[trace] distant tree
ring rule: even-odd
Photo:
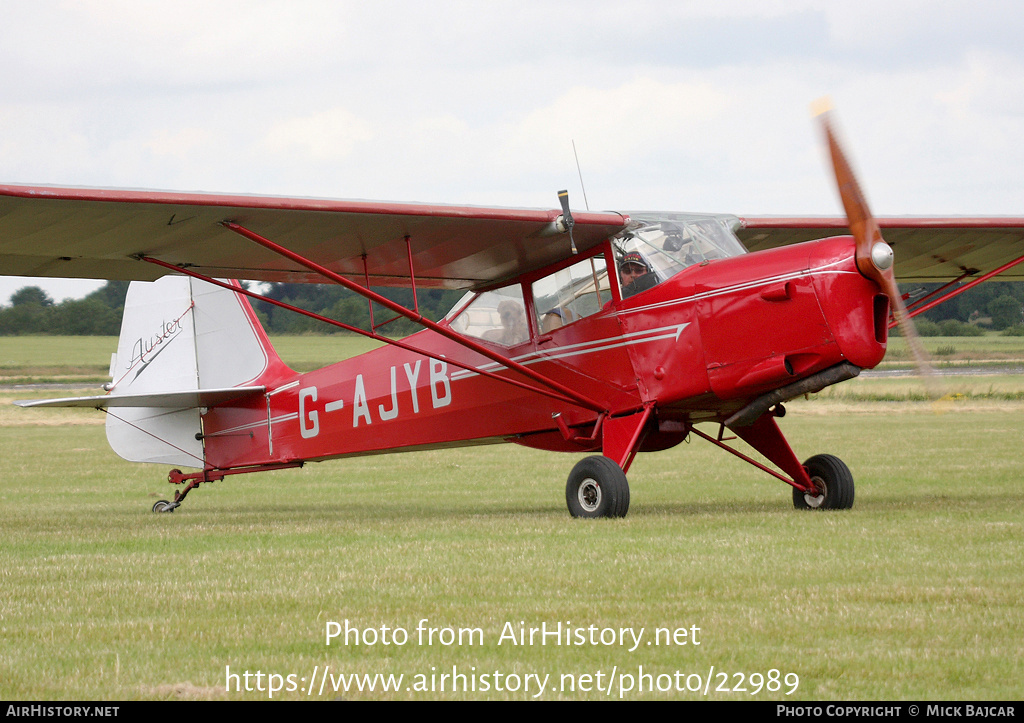
[[[81,300],[68,300],[52,308],[47,333],[62,335],[104,335],[117,336],[120,330],[121,311],[110,307],[98,299],[91,296]]]
[[[335,285],[274,283],[269,285],[266,296],[365,330],[370,330],[369,304],[362,296]],[[268,332],[272,334],[305,333],[336,333],[338,328],[263,302],[254,301],[253,306]],[[439,320],[465,292],[434,289],[418,290],[419,313],[431,320]],[[374,291],[409,309],[415,308],[411,289],[398,287],[373,287]],[[404,318],[400,318],[379,328],[380,333],[392,336],[401,336],[417,331],[422,327]],[[377,304],[373,304],[374,323],[378,325],[394,317],[395,313]]]
[[[984,335],[984,331],[976,325],[954,319],[947,319],[938,324],[940,331],[940,336],[980,336]]]
[[[57,335],[118,335],[128,282],[112,281],[82,299],[70,299],[57,304],[39,287],[31,286],[20,289],[11,297],[12,305],[7,308],[0,308],[0,335],[52,334]]]
[[[998,297],[1006,295],[1024,303],[1024,282],[1011,282],[999,281],[995,280],[983,283],[925,312],[924,316],[938,322],[948,319],[954,319],[966,322],[971,321],[971,315],[986,316],[990,313],[988,307],[991,302]],[[925,294],[939,288],[940,284],[903,284],[900,289],[905,292],[915,292],[912,298],[919,298]]]
[[[107,307],[116,312],[119,316],[122,314],[128,287],[130,282],[126,281],[108,281],[104,286],[88,295],[85,299],[99,301]]]
[[[20,289],[11,296],[11,306],[19,306],[33,304],[42,307],[49,307],[54,304],[53,299],[41,288],[37,286],[28,286]]]
[[[40,287],[25,287],[13,294],[11,307],[0,308],[0,335],[49,334],[72,335],[118,335],[129,281],[110,281],[83,299],[65,301],[57,305]],[[297,284],[266,284],[266,296],[359,328],[370,330],[370,313],[366,299],[337,285]],[[252,304],[265,329],[272,334],[337,333],[338,328],[257,300]],[[417,292],[419,313],[432,320],[439,320],[464,292],[432,289]],[[392,336],[401,336],[420,330],[419,326],[405,318],[399,318],[377,329],[382,333]],[[375,288],[373,290],[410,309],[415,308],[411,288]],[[374,303],[374,322],[379,325],[396,314]]]
[[[1007,293],[997,297],[988,303],[987,308],[988,312],[992,319],[992,325],[995,329],[1001,330],[1021,323],[1022,305],[1020,301]]]
[[[914,319],[915,327],[919,335],[924,337],[937,336],[941,336],[941,330],[938,323],[926,318],[922,318]],[[890,331],[890,335],[898,335],[899,327],[896,327]]]
[[[50,308],[44,307],[37,303],[22,303],[8,308],[0,309],[0,335],[24,335],[44,332],[48,325]]]

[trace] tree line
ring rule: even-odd
[[[23,287],[12,295],[10,306],[0,307],[0,335],[50,334],[55,335],[118,335],[128,281],[112,281],[84,298],[56,302],[37,286]],[[956,336],[980,333],[981,328],[1020,330],[1024,305],[1024,282],[995,282],[982,284],[918,317],[917,324],[922,335]],[[362,329],[370,329],[370,307],[364,298],[337,285],[275,283],[265,285],[261,293],[268,297]],[[338,333],[338,328],[264,302],[254,301],[252,306],[269,334]],[[421,289],[417,293],[420,313],[428,319],[439,320],[457,302],[463,291]],[[417,325],[402,317],[381,327],[380,332],[393,336],[403,336],[419,329]],[[405,288],[375,288],[385,297],[408,308],[413,308],[412,290]],[[378,326],[395,315],[375,304],[373,310],[374,321]],[[912,300],[938,288],[938,284],[914,285]],[[911,285],[904,285],[904,291],[911,290]]]
[[[83,298],[56,302],[39,286],[25,286],[12,295],[10,305],[0,308],[0,335],[118,335],[128,285],[127,281],[108,281],[106,285]],[[259,291],[262,295],[365,330],[370,330],[370,307],[363,297],[336,285],[274,283],[264,285]],[[253,308],[269,334],[339,333],[339,328],[254,299]],[[431,320],[439,320],[465,292],[448,290],[420,289],[417,293],[420,314]],[[404,336],[421,328],[407,319],[402,317],[379,328],[379,332],[394,336]],[[408,308],[413,308],[412,290],[403,288],[374,288],[383,296]],[[378,326],[396,315],[383,307],[373,304],[373,320]]]

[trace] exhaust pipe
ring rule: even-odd
[[[804,394],[816,393],[826,387],[858,376],[862,369],[848,362],[844,362],[803,379],[760,396],[727,419],[724,425],[729,428],[750,426],[773,406]]]

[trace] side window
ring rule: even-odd
[[[611,298],[609,283],[604,255],[599,255],[584,260],[535,282],[532,287],[535,308],[538,315],[538,327],[543,334],[600,311]]]
[[[451,328],[461,334],[497,343],[506,346],[512,346],[529,340],[529,331],[521,286],[517,284],[482,293],[450,322]]]

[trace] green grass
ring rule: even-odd
[[[225,669],[308,677],[314,672],[406,675],[400,692],[325,693],[323,697],[358,699],[529,698],[525,691],[406,692],[413,675],[460,672],[550,674],[549,689],[565,674],[654,673],[715,674],[709,699],[744,700],[751,694],[714,692],[722,674],[797,674],[797,692],[761,691],[756,700],[1016,700],[1024,668],[1024,565],[1024,474],[1020,473],[1024,376],[944,378],[952,402],[927,403],[916,379],[859,378],[790,404],[781,425],[801,458],[828,451],[846,460],[858,481],[855,507],[836,514],[794,511],[788,487],[699,440],[637,459],[630,471],[632,507],[625,520],[574,521],[565,512],[564,481],[577,456],[539,453],[511,445],[338,460],[289,471],[234,477],[198,488],[173,515],[152,515],[152,503],[173,496],[164,467],[125,463],[108,450],[99,413],[82,410],[20,410],[10,400],[44,393],[0,393],[0,699],[266,699],[267,692],[225,693]],[[0,377],[82,380],[105,378],[113,338],[0,337]],[[700,646],[497,645],[504,623],[609,628],[700,628]],[[401,627],[412,633],[421,618],[440,628],[481,628],[485,645],[324,645],[326,622],[347,620],[360,628]],[[302,336],[274,339],[283,358],[298,369],[312,369],[370,348],[363,338]],[[624,698],[701,699],[697,692],[630,692]],[[548,690],[542,698],[603,699],[604,693]],[[972,353],[1024,357],[1024,347],[972,347]],[[925,340],[956,347],[1012,337]],[[297,690],[276,697],[307,697]]]
[[[930,399],[929,393],[933,385],[944,397],[943,404],[947,401],[962,402],[987,401],[1024,401],[1024,375],[1016,374],[937,377],[927,384],[917,376],[885,377],[862,376],[827,388],[812,397],[812,401],[877,402],[925,401]],[[801,399],[794,404],[802,404]]]
[[[109,379],[110,356],[117,350],[117,337],[0,336],[0,384],[6,385],[39,383],[102,382]],[[294,369],[301,372],[316,369],[380,346],[378,342],[356,335],[305,335],[278,337],[272,340],[275,349],[284,361]]]
[[[565,512],[563,482],[576,457],[502,446],[349,459],[203,485],[173,515],[150,514],[152,502],[171,496],[162,467],[123,463],[110,452],[91,412],[44,420],[27,410],[0,419],[4,463],[0,502],[0,699],[265,698],[267,693],[225,693],[225,668],[307,676],[329,664],[331,673],[449,673],[451,669],[551,674],[553,686],[561,673],[698,673],[796,673],[800,684],[795,694],[761,692],[757,700],[1019,700],[1024,656],[1024,565],[1024,477],[1019,470],[1023,404],[975,402],[940,416],[927,404],[801,403],[781,423],[801,458],[826,450],[846,459],[858,481],[855,509],[836,513],[795,512],[787,487],[700,440],[638,459],[630,472],[633,505],[625,520],[574,521]],[[505,621],[533,625],[571,621],[574,626],[700,628],[700,646],[526,646],[496,645]],[[325,646],[325,623],[348,620],[360,628],[403,627],[411,632],[424,617],[437,627],[480,627],[485,645]],[[524,692],[414,693],[327,693],[330,698],[527,698]],[[701,699],[695,692],[632,693],[625,698]],[[543,698],[603,698],[599,692],[548,692]],[[711,692],[709,699],[749,699],[749,694]]]
[[[980,365],[1003,366],[1021,366],[1024,362],[1024,337],[1003,336],[1000,332],[988,331],[983,336],[971,337],[921,337],[924,348],[932,358],[933,363],[939,366]],[[898,337],[890,337],[886,356],[880,367],[902,367],[909,366],[912,358],[905,339]]]
[[[0,337],[0,385],[77,381],[98,383],[106,380],[111,354],[116,351],[117,339],[113,337],[68,337],[48,336]],[[937,367],[967,365],[1024,366],[1024,337],[1005,337],[993,331],[981,337],[925,337],[922,341]],[[281,358],[297,371],[309,371],[364,352],[380,344],[357,335],[304,335],[275,337],[272,341]],[[880,368],[909,367],[911,358],[904,339],[895,337],[890,340],[887,355]],[[67,363],[68,359],[76,360],[73,366]]]

